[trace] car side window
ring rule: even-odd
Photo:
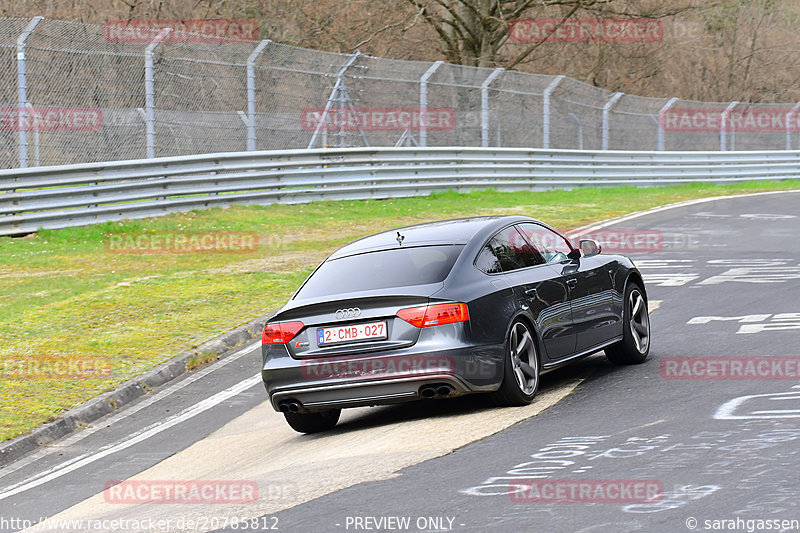
[[[488,243],[480,252],[475,262],[475,266],[480,270],[488,274],[502,273],[502,269],[498,258],[495,254],[491,246]]]
[[[555,232],[538,224],[530,223],[518,224],[519,229],[526,238],[541,255],[547,263],[557,263],[566,260],[572,248],[562,236]]]
[[[507,272],[544,263],[545,261],[537,251],[531,246],[517,229],[512,226],[501,231],[492,238],[487,245],[497,259],[499,265],[503,272]]]

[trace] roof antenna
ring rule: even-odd
[[[400,245],[401,246],[403,241],[405,238],[403,235],[402,236],[398,230],[396,239],[398,243],[398,245]]]

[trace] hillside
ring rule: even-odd
[[[532,2],[522,18],[560,19],[575,8],[572,19],[625,19],[647,17],[657,20],[663,35],[649,42],[541,42],[524,60],[512,66],[518,70],[549,74],[564,74],[606,89],[647,96],[672,97],[713,101],[792,102],[800,99],[800,42],[795,29],[800,18],[800,4],[789,0],[725,0],[710,3],[697,0],[682,0],[674,2],[573,0],[542,8],[547,2]],[[474,58],[467,45],[448,49],[429,19],[452,20],[452,16],[429,0],[213,0],[197,1],[117,0],[30,1],[0,0],[0,16],[13,17],[43,16],[47,18],[101,24],[109,20],[152,18],[164,19],[245,18],[258,20],[260,37],[304,47],[340,52],[360,51],[374,56],[431,61],[441,59],[458,63],[506,67],[530,45],[505,42],[493,53]],[[509,21],[490,16],[479,20],[466,17],[467,31],[483,31],[491,27],[504,33]],[[488,3],[483,0],[468,0],[462,4],[482,9]]]

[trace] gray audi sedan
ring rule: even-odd
[[[645,288],[640,272],[627,257],[601,254],[598,243],[584,239],[578,246],[546,224],[525,216],[467,218],[427,223],[374,234],[340,248],[317,267],[290,300],[264,327],[262,338],[262,375],[271,403],[297,432],[312,433],[335,427],[342,408],[448,398],[475,393],[487,393],[500,405],[524,405],[533,401],[541,374],[601,350],[615,364],[643,363],[649,353],[650,329]]]

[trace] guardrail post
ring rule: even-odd
[[[423,147],[427,146],[427,84],[429,79],[444,62],[440,60],[433,63],[423,75],[420,79],[420,119],[419,146]]]
[[[786,150],[791,150],[791,129],[790,124],[791,116],[796,113],[799,108],[800,110],[800,102],[796,102],[789,112],[787,112],[785,116],[786,138]]]
[[[489,100],[488,91],[490,84],[505,70],[502,68],[496,68],[484,81],[481,86],[481,131],[482,147],[488,147],[489,127]]]
[[[261,54],[271,42],[271,40],[262,40],[248,58],[247,63],[247,88],[248,110],[247,114],[248,118],[247,129],[247,151],[256,151],[256,119],[255,115],[256,111],[255,106],[255,63]]]
[[[663,106],[659,112],[658,127],[657,151],[663,151],[665,147],[665,131],[664,126],[665,116],[667,112],[679,99],[678,97],[673,97]]]
[[[608,150],[609,136],[609,115],[610,111],[619,100],[626,93],[622,92],[616,92],[611,98],[603,107],[602,116],[602,150]]]
[[[145,50],[145,97],[146,147],[146,155],[147,159],[151,159],[155,157],[154,97],[154,64],[153,55],[156,48],[169,34],[173,28],[163,28]]]
[[[36,26],[43,20],[43,16],[37,16],[32,19],[17,40],[16,46],[17,50],[17,74],[18,88],[17,125],[19,128],[19,168],[27,168],[28,164],[28,156],[27,127],[26,114],[28,113],[27,98],[26,65],[26,42],[28,38],[33,32]]]
[[[542,149],[549,149],[550,139],[550,98],[552,93],[566,76],[563,75],[558,76],[548,85],[543,94],[543,134]]]
[[[735,107],[740,102],[736,101],[729,102],[729,104],[721,114],[720,135],[720,151],[726,151],[727,144],[726,133],[726,125],[727,119],[730,113]]]

